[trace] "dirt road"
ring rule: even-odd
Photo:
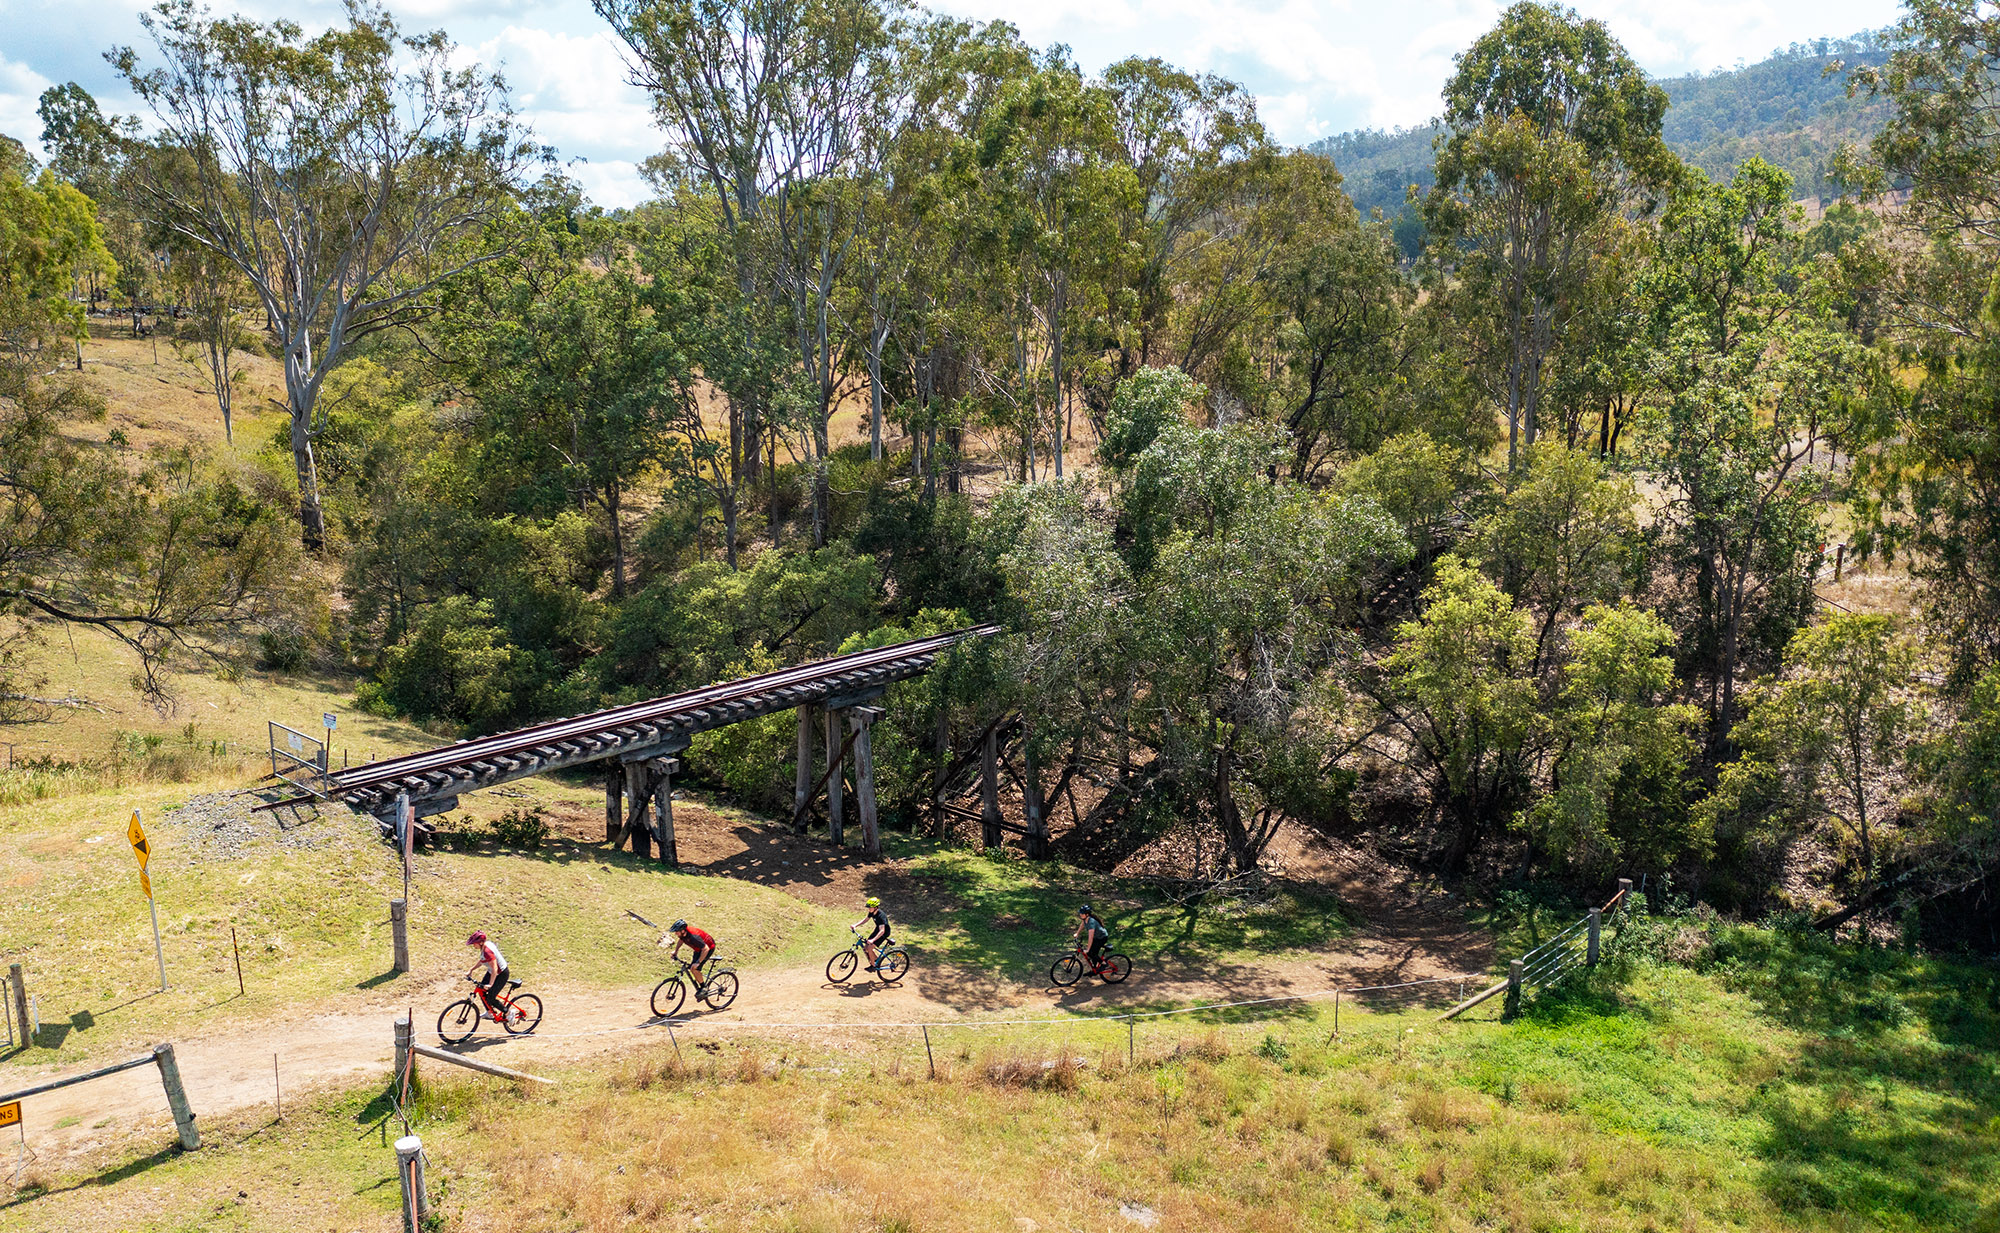
[[[1282,847],[1288,866],[1337,888],[1370,922],[1337,950],[1305,959],[1271,960],[1221,969],[1173,960],[1141,963],[1122,987],[1088,981],[1069,991],[921,961],[894,987],[858,976],[843,986],[829,983],[819,968],[743,968],[741,996],[726,1012],[692,1015],[680,1039],[808,1035],[819,1025],[958,1023],[1074,1012],[1099,1013],[1324,993],[1332,988],[1457,975],[1485,967],[1484,941],[1450,907],[1404,887],[1370,863],[1308,837],[1293,836]],[[420,1042],[436,1044],[436,1017],[467,988],[454,979],[435,979],[394,990],[343,996],[341,1013],[303,1013],[281,1021],[175,1042],[178,1064],[198,1118],[300,1098],[310,1091],[389,1075],[393,1019],[413,1010]],[[883,878],[883,865],[776,828],[748,826],[696,808],[678,810],[684,858],[711,871],[761,882],[814,902],[846,905],[859,897],[864,870],[903,920],[933,893],[917,879]],[[650,988],[615,989],[534,983],[547,1011],[534,1036],[508,1040],[490,1023],[464,1049],[522,1069],[578,1062],[665,1034],[646,1005]],[[172,1134],[158,1071],[148,1067],[27,1100],[23,1112],[29,1143],[47,1163],[139,1133]],[[22,1086],[56,1075],[18,1074]],[[602,822],[579,817],[578,831]]]

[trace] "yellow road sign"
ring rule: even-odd
[[[18,1124],[21,1120],[21,1102],[17,1100],[0,1105],[0,1127]]]
[[[143,868],[140,871],[141,886],[143,894],[150,899],[153,893],[151,889],[149,876]]]
[[[149,860],[150,852],[149,843],[141,826],[139,810],[135,810],[128,828],[128,838],[143,871]]]

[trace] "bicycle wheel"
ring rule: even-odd
[[[679,976],[675,975],[660,982],[653,992],[651,998],[651,1009],[656,1017],[666,1018],[671,1017],[678,1013],[685,998],[686,986]]]
[[[900,949],[892,949],[881,953],[878,974],[883,981],[892,983],[900,980],[909,968],[909,960],[907,954]]]
[[[1124,981],[1130,973],[1131,963],[1128,957],[1122,954],[1114,953],[1107,958],[1103,972],[1101,973],[1102,979],[1109,983],[1118,983]]]
[[[1067,987],[1077,982],[1083,974],[1084,966],[1080,959],[1073,955],[1069,955],[1057,960],[1050,970],[1050,976],[1053,983],[1060,987]]]
[[[470,997],[451,1004],[440,1015],[437,1028],[440,1040],[447,1044],[458,1044],[468,1039],[476,1032],[483,1014]]]
[[[835,954],[828,962],[825,973],[832,983],[844,983],[855,972],[858,962],[854,949],[849,948]]]
[[[531,1033],[541,1020],[543,1009],[539,998],[532,994],[521,994],[511,998],[511,1007],[522,1012],[518,1022],[510,1009],[502,1025],[509,1034],[520,1035]]]
[[[704,1000],[713,1011],[725,1010],[733,1002],[739,991],[738,981],[734,971],[724,970],[716,973],[706,984]]]

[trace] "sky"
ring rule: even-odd
[[[1006,18],[1035,46],[1063,43],[1089,73],[1130,55],[1157,56],[1185,68],[1220,73],[1250,88],[1274,137],[1295,145],[1354,128],[1414,125],[1433,116],[1454,56],[1496,20],[1500,0],[1425,0],[1403,4],[1365,0],[932,0],[931,9],[974,20]],[[629,84],[619,46],[585,0],[389,0],[388,6],[408,31],[444,28],[468,55],[504,70],[517,108],[542,140],[556,147],[591,198],[611,208],[636,203],[646,195],[636,167],[662,144],[644,94]],[[1787,44],[1882,28],[1899,14],[1895,0],[1579,0],[1573,7],[1605,22],[1643,67],[1659,77],[1751,64]],[[138,18],[145,0],[0,0],[0,130],[39,152],[38,96],[52,84],[77,80],[111,113],[139,110],[102,57],[114,45],[148,46]],[[286,16],[311,29],[340,19],[338,0],[210,0],[212,7],[265,19]]]

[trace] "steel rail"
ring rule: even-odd
[[[933,657],[962,641],[1000,632],[997,625],[984,625],[790,667],[632,704],[360,765],[328,776],[328,795],[347,796],[379,785],[572,740],[659,721],[777,691],[832,683],[845,676],[871,673],[910,660]]]

